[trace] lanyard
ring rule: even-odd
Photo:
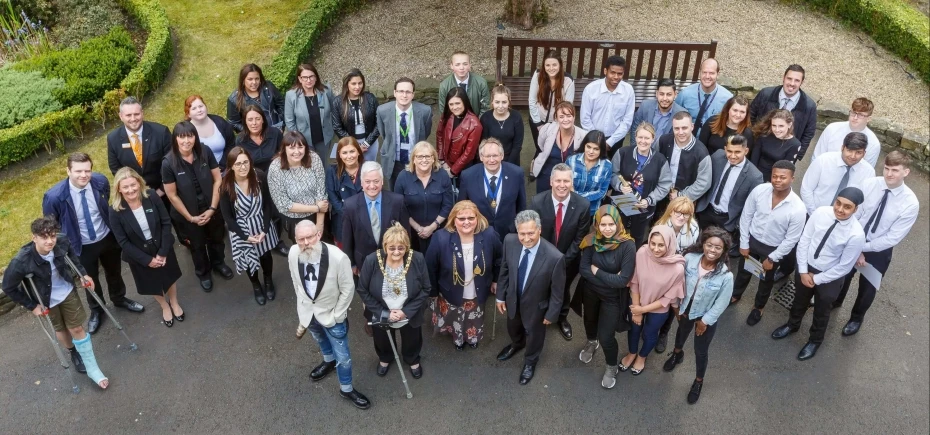
[[[709,108],[716,96],[718,90],[719,90],[715,85],[715,89],[711,96],[709,100],[705,100],[707,107],[705,108],[705,112]],[[701,101],[700,103],[701,94],[704,94],[703,93],[699,88],[697,98],[698,99],[699,107],[702,106]],[[697,120],[698,123],[701,120]]]
[[[396,113],[396,119],[398,127],[399,132],[402,138],[403,137],[408,137],[410,126],[409,122],[413,120],[408,120],[408,124],[406,128],[402,127],[400,121],[401,113],[407,113],[405,112],[398,112],[400,113]]]

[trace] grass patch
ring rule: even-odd
[[[183,116],[183,101],[191,93],[201,94],[211,112],[225,116],[225,100],[236,85],[239,69],[244,63],[253,62],[265,67],[280,47],[293,22],[293,17],[306,7],[306,0],[236,0],[191,7],[191,2],[180,0],[158,0],[166,11],[176,39],[175,66],[167,81],[144,102],[146,119],[173,127]],[[41,202],[44,191],[65,177],[65,155],[48,156],[47,163],[26,174],[12,175],[6,170],[0,183],[0,267],[5,267],[18,249],[29,240],[29,223],[41,214]],[[105,130],[74,149],[89,153],[95,161],[95,169],[108,176]],[[110,122],[107,126],[108,131],[117,124]]]

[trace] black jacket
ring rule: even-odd
[[[541,237],[555,245],[558,250],[563,253],[566,264],[573,262],[579,257],[580,252],[579,245],[590,229],[591,218],[589,201],[577,193],[571,192],[567,208],[563,208],[563,217],[559,240],[555,242],[555,225],[556,211],[553,205],[551,190],[547,190],[539,193],[531,199],[529,209],[536,211],[540,216],[542,227]]]
[[[283,133],[276,128],[268,127],[263,136],[261,144],[257,144],[247,132],[243,132],[238,135],[236,139],[236,145],[241,147],[247,151],[251,155],[253,167],[266,173],[267,172],[271,162],[280,150],[283,137]]]
[[[364,138],[368,144],[374,145],[380,134],[376,127],[376,116],[378,104],[377,98],[369,92],[362,93],[364,104],[361,109],[365,127],[366,137]],[[350,107],[348,112],[348,116],[343,117],[343,101],[342,96],[333,97],[332,124],[334,132],[339,139],[349,136],[354,136],[354,116]]]
[[[407,297],[401,310],[408,320],[408,325],[413,328],[419,328],[423,322],[423,315],[424,303],[430,294],[431,284],[424,255],[418,252],[413,252],[410,267],[406,275]],[[376,253],[371,253],[365,260],[358,280],[357,292],[368,310],[373,314],[374,320],[386,320],[391,313],[384,301],[382,293],[384,278],[379,266]],[[380,249],[382,257],[386,261],[386,253]]]
[[[241,240],[246,240],[249,236],[242,230],[237,221],[234,201],[231,200],[227,192],[223,192],[221,188],[219,204],[222,216],[228,230],[237,234]],[[270,192],[268,189],[265,174],[260,170],[256,170],[256,174],[259,182],[262,201],[262,217],[264,232],[268,233],[273,213],[274,207]]]
[[[794,135],[802,144],[796,160],[802,160],[815,134],[817,122],[817,109],[816,104],[803,90],[799,90],[800,94],[799,101],[791,112],[794,118]],[[749,109],[750,118],[754,124],[771,111],[780,107],[778,99],[782,86],[773,86],[762,90],[753,100]]]
[[[284,98],[277,88],[270,82],[266,82],[259,90],[259,96],[258,100],[252,98],[246,95],[245,101],[245,105],[254,104],[260,106],[264,111],[269,127],[274,127],[280,130],[284,129]],[[239,108],[237,104],[238,90],[231,93],[227,100],[227,118],[232,127],[236,132],[240,132],[244,130],[244,120],[241,112],[245,107]]]
[[[32,311],[37,305],[32,294],[32,289],[25,289],[19,285],[30,286],[26,276],[33,273],[32,280],[38,291],[43,306],[48,307],[50,303],[50,297],[52,289],[51,280],[51,265],[40,256],[36,250],[34,242],[29,242],[20,249],[7,268],[4,273],[2,284],[3,291],[12,300]],[[72,282],[77,279],[63,258],[67,255],[83,276],[87,274],[81,263],[79,258],[72,248],[66,236],[59,234],[56,245],[53,249],[55,266],[61,276],[66,280]]]
[[[156,255],[167,257],[173,248],[174,237],[171,231],[171,221],[166,208],[154,191],[149,189],[147,198],[141,198],[142,205],[151,235],[151,241],[147,241],[132,211],[124,200],[120,211],[110,209],[110,227],[118,243],[122,249],[122,259],[127,262],[132,262],[147,267],[154,257],[147,252],[151,252],[147,243],[153,245],[156,251]]]
[[[109,133],[107,137],[108,167],[114,175],[122,167],[131,167],[143,178],[149,188],[156,189],[162,188],[161,167],[164,156],[170,152],[172,137],[170,131],[166,126],[154,122],[143,121],[142,126],[143,162],[141,168],[130,146],[130,140],[125,127],[121,125]]]
[[[375,242],[366,201],[366,195],[361,193],[347,200],[343,211],[341,241],[343,250],[350,258],[352,266],[359,268],[363,265],[366,257],[380,248],[380,244]],[[383,190],[381,194],[380,234],[378,240],[382,241],[385,232],[396,222],[400,223],[406,231],[410,231],[408,212],[404,204],[403,195]]]

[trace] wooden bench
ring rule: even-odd
[[[601,41],[509,38],[498,35],[496,44],[497,82],[504,83],[512,92],[511,104],[515,107],[527,108],[531,76],[538,69],[546,50],[555,49],[562,59],[564,70],[575,79],[575,93],[574,104],[580,107],[583,90],[589,83],[602,77],[603,65],[608,57],[615,54],[623,56],[626,61],[625,81],[631,84],[636,94],[636,107],[645,99],[654,97],[658,80],[662,78],[673,78],[679,90],[699,80],[700,65],[703,60],[715,56],[717,41],[713,40],[708,43],[683,42]]]

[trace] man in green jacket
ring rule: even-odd
[[[470,101],[471,106],[478,116],[490,109],[490,95],[487,81],[479,75],[470,75],[471,69],[470,57],[467,53],[460,51],[456,51],[451,58],[450,68],[453,73],[446,77],[439,85],[438,105],[440,117],[441,117],[446,105],[446,96],[450,90],[455,86],[464,87]]]

